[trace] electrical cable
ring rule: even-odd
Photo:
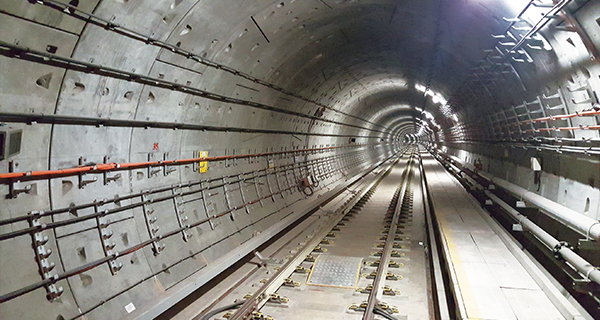
[[[233,309],[236,309],[244,303],[246,301],[242,301],[233,304],[224,306],[211,311],[210,311],[199,319],[200,320],[207,320],[221,312]]]
[[[373,311],[374,313],[382,316],[386,318],[386,319],[393,320],[398,320],[398,319],[394,317],[389,313],[382,309],[376,306]]]

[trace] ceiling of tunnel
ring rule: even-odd
[[[491,112],[496,112],[536,94],[543,88],[552,91],[558,86],[547,76],[556,72],[558,64],[564,67],[563,74],[576,70],[570,60],[553,50],[565,45],[548,44],[563,38],[544,40],[546,49],[535,53],[535,58],[528,66],[510,62],[509,76],[502,75],[505,87],[490,88],[497,81],[488,74],[478,75],[477,70],[499,40],[491,35],[500,35],[512,26],[519,30],[526,24],[534,25],[545,9],[537,6],[515,25],[511,20],[528,2],[513,0],[412,0],[408,1],[378,0],[243,1],[225,0],[219,1],[167,0],[141,4],[137,1],[113,1],[84,0],[76,2],[77,8],[150,38],[127,36],[106,26],[83,23],[57,11],[23,3],[3,5],[1,9],[11,14],[23,15],[35,21],[44,21],[72,33],[83,32],[75,45],[70,43],[73,58],[177,82],[183,76],[191,86],[224,96],[243,99],[294,112],[317,114],[367,131],[380,128],[410,109],[393,109],[400,104],[429,112],[445,130],[462,122],[472,123]],[[147,113],[155,99],[160,105],[177,99],[182,106],[198,104],[193,98],[170,93],[163,95],[147,88],[136,90],[137,85],[131,85],[130,106],[111,112],[110,116],[141,119],[165,118],[171,121],[203,122],[206,116],[184,111],[164,114],[160,109]],[[311,127],[307,121],[282,118],[317,132],[349,133],[350,128],[326,124]],[[67,101],[71,99],[70,88],[63,88],[55,111],[71,114],[87,114],[89,110],[73,110]],[[235,117],[236,125],[277,126],[269,122],[265,123],[263,112],[252,118]],[[85,77],[67,73],[65,84],[77,86]],[[476,125],[469,125],[480,134],[497,135]],[[275,92],[256,84],[261,81],[278,88]],[[580,60],[585,58],[585,47],[577,42]],[[152,46],[154,39],[164,42],[166,46]],[[417,117],[429,122],[429,117],[416,113]],[[218,124],[229,123],[221,118]],[[321,113],[320,106],[328,109]],[[582,5],[587,1],[574,1]]]
[[[223,2],[214,3],[205,1],[197,4],[182,19],[168,40],[194,52],[203,52],[210,58],[236,67],[240,64],[251,67],[251,74],[267,77],[271,81],[291,90],[315,97],[322,103],[337,102],[336,108],[367,116],[374,111],[349,106],[350,92],[354,95],[360,91],[375,92],[378,86],[371,82],[401,78],[410,83],[425,83],[430,73],[432,87],[448,96],[465,78],[469,69],[493,40],[489,35],[503,28],[502,16],[510,13],[504,2],[460,1],[342,1],[315,1],[270,2],[265,5],[247,1],[239,5],[240,10],[230,11],[230,4]],[[370,106],[385,106],[388,102],[371,100]],[[440,29],[439,44],[434,44],[436,29]],[[183,26],[191,30],[188,35]],[[203,33],[193,33],[201,29]]]

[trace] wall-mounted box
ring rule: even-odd
[[[7,131],[0,131],[0,161],[14,156],[20,153],[21,148],[22,136],[22,130],[11,130]]]

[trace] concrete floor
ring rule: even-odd
[[[430,189],[436,215],[451,258],[452,267],[457,277],[460,296],[464,303],[464,308],[469,319],[551,320],[564,318],[532,278],[521,265],[482,216],[486,214],[461,185],[435,160],[429,155],[424,155],[423,164]]]

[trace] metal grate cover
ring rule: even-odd
[[[329,255],[320,255],[316,260],[308,279],[307,284],[310,285],[326,286],[348,288],[356,288],[356,286],[362,261],[362,258],[358,257],[352,257]]]

